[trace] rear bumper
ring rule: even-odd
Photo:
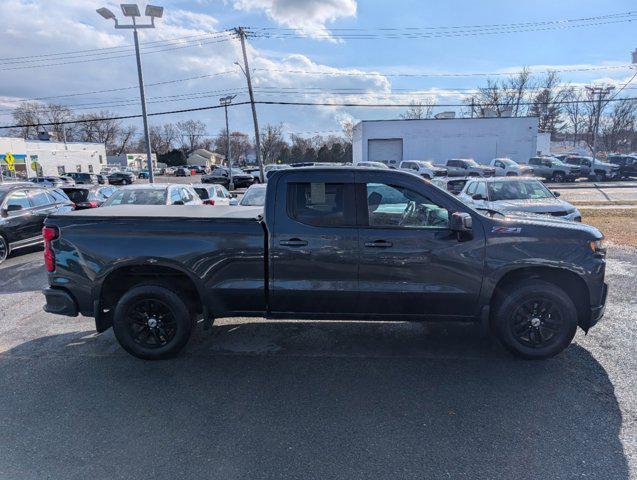
[[[47,288],[42,291],[46,298],[46,302],[43,308],[45,312],[61,315],[72,316],[78,316],[78,310],[77,303],[70,293],[65,290],[57,288]]]

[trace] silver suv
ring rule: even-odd
[[[430,162],[426,161],[411,160],[409,161],[402,161],[400,165],[399,169],[402,170],[417,174],[426,179],[430,180],[435,177],[440,176],[447,176],[448,173],[446,168],[443,168],[435,166]]]
[[[586,156],[568,156],[563,159],[566,164],[580,166],[582,175],[594,180],[601,181],[612,179],[619,176],[619,166],[603,162],[595,159],[593,167],[593,158]]]
[[[448,172],[448,176],[468,176],[491,177],[495,175],[495,170],[494,168],[478,164],[474,159],[450,159],[440,165],[435,165],[438,167],[446,168]]]
[[[581,167],[573,165],[566,164],[553,157],[531,157],[529,160],[528,165],[533,168],[534,175],[540,177],[559,183],[566,181],[573,181],[581,176],[582,176]]]

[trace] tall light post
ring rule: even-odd
[[[152,155],[148,125],[143,77],[137,29],[155,28],[155,18],[161,18],[163,15],[163,7],[147,5],[145,11],[145,16],[150,17],[152,23],[148,24],[137,24],[136,18],[141,16],[139,8],[137,4],[121,4],[123,15],[132,19],[132,24],[120,25],[118,20],[114,13],[107,8],[101,8],[97,9],[97,13],[107,20],[112,19],[115,23],[115,29],[133,29],[133,34],[135,47],[141,103],[144,131],[144,135],[147,157],[147,163],[149,174],[149,182],[154,184],[154,175],[152,159]]]
[[[597,97],[597,106],[595,110],[596,116],[595,114],[594,123],[592,157],[593,159],[591,169],[594,171],[596,163],[597,147],[597,142],[600,119],[601,119],[602,109],[604,108],[603,101],[611,92],[615,88],[612,86],[603,87],[601,86],[586,86],[586,89],[590,92],[592,100],[595,101],[595,97]]]
[[[228,116],[228,107],[236,96],[237,95],[228,95],[230,96],[223,97],[219,99],[220,104],[224,107],[225,113],[226,130],[227,150],[227,159],[229,171],[229,190],[234,190],[233,174],[232,170],[231,151],[231,147],[229,127]]]

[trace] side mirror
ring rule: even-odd
[[[460,212],[455,212],[451,215],[450,224],[450,229],[455,232],[466,232],[472,230],[472,217],[468,213]]]
[[[480,194],[474,194],[473,196],[472,194],[472,199],[476,201],[487,200]]]
[[[230,196],[231,194],[231,198],[235,199],[237,198],[237,194],[235,193],[231,193]]]
[[[555,197],[559,197],[561,195],[560,192],[556,192],[554,191],[552,192]]]
[[[173,201],[173,205],[184,205],[184,202],[182,200],[178,200],[174,202]]]

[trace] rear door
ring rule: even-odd
[[[285,175],[276,185],[276,198],[270,200],[274,219],[268,213],[268,224],[273,226],[270,236],[270,310],[275,313],[292,312],[319,317],[323,314],[348,314],[357,312],[358,231],[355,225],[354,176],[353,172],[313,172],[309,183],[307,171]]]
[[[389,177],[378,172],[356,172],[357,205],[359,228],[359,305],[363,314],[431,316],[471,316],[476,314],[477,302],[482,282],[484,259],[484,235],[477,215],[460,206],[433,187],[416,179]],[[472,235],[461,239],[449,229],[449,215],[456,211],[466,211],[472,215],[474,224]]]
[[[34,228],[33,223],[34,221],[28,196],[27,189],[12,190],[6,197],[2,206],[6,213],[6,217],[4,222],[4,232],[7,236],[8,243],[13,243],[26,240],[34,236],[32,233]]]
[[[30,237],[36,237],[40,236],[44,221],[48,215],[55,213],[57,209],[55,204],[51,196],[47,195],[47,192],[43,189],[29,189],[29,198],[32,208],[31,207],[32,215],[32,220],[30,230]]]

